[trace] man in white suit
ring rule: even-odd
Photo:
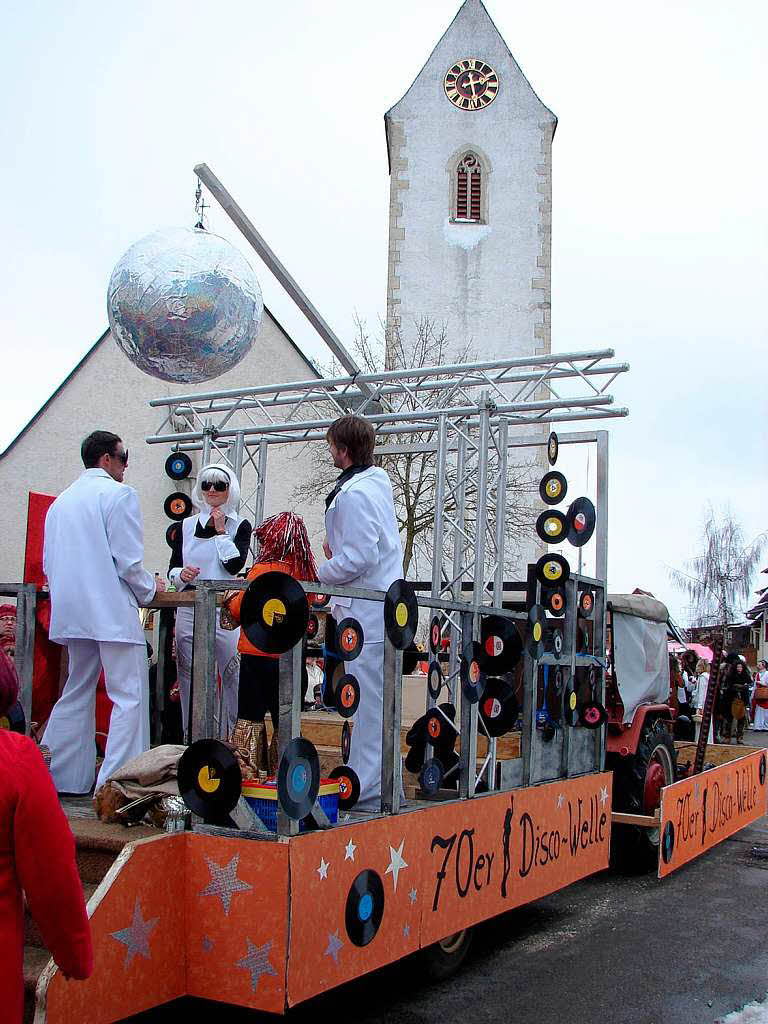
[[[97,430],[83,441],[80,452],[86,471],[50,505],[45,524],[43,567],[49,583],[51,603],[50,639],[67,646],[69,666],[67,682],[50,718],[43,738],[52,755],[51,770],[58,792],[85,794],[92,790],[95,771],[95,695],[100,669],[104,668],[107,694],[114,704],[103,763],[95,787],[101,786],[116,769],[149,747],[147,648],[137,606],[150,602],[157,591],[165,588],[143,568],[143,529],[137,491],[122,482],[129,456],[117,434]]]
[[[373,466],[374,428],[364,418],[346,415],[333,423],[326,434],[334,466],[342,472],[326,501],[326,536],[324,551],[328,560],[318,570],[319,580],[325,584],[386,591],[395,580],[402,578],[403,558],[390,481],[385,471]],[[361,789],[357,807],[362,810],[379,810],[381,794],[384,623],[383,603],[349,598],[331,598],[331,609],[337,621],[349,616],[358,620],[363,627],[364,645],[362,653],[346,667],[358,679],[361,695],[351,739],[349,763],[359,777]]]

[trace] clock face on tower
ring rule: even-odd
[[[498,77],[493,68],[479,58],[466,58],[455,63],[446,74],[444,80],[445,93],[450,102],[460,109],[475,110],[488,106],[496,97],[499,87]]]

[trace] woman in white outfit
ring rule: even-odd
[[[248,551],[252,527],[238,512],[240,489],[235,473],[223,464],[202,467],[191,497],[199,512],[185,519],[177,533],[169,568],[169,578],[179,591],[194,588],[198,581],[230,579],[243,570]],[[237,718],[239,660],[237,656],[238,631],[225,630],[220,627],[220,611],[218,611],[215,648],[217,669],[221,677],[223,715],[222,734],[229,737]],[[184,734],[188,731],[193,638],[194,610],[190,605],[178,609],[176,615],[176,644],[177,674],[180,691]]]
[[[709,682],[709,664],[703,659],[699,659],[696,665],[697,686],[695,697],[696,709],[698,714],[702,716]],[[715,719],[713,713],[709,728],[708,743],[714,743],[714,737],[712,721]]]
[[[753,727],[755,731],[764,731],[768,730],[768,700],[757,697],[757,687],[768,687],[768,664],[764,659],[758,662],[757,670],[754,677],[754,696],[753,700],[754,710],[754,723]]]

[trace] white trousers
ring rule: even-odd
[[[223,714],[222,731],[228,740],[231,735],[237,720],[239,665],[237,648],[239,637],[239,630],[223,630],[217,622],[215,648],[216,666],[222,680],[222,706]],[[188,726],[191,683],[194,616],[194,609],[190,606],[183,606],[177,609],[175,631],[177,671],[181,702],[183,729],[186,736]],[[216,680],[212,680],[210,684],[215,685]]]
[[[354,810],[380,811],[381,797],[382,737],[383,703],[383,665],[384,643],[380,642],[365,643],[360,655],[355,660],[345,663],[345,670],[356,678],[360,687],[360,703],[352,720],[354,724],[351,735],[349,765],[356,773],[360,782],[360,795]]]
[[[757,704],[755,710],[754,730],[760,731],[764,731],[768,730],[768,709],[762,708]]]
[[[96,784],[97,788],[107,781],[111,774],[149,747],[148,681],[148,662],[145,644],[72,639],[67,642],[69,664],[67,681],[48,721],[43,741],[51,750],[51,772],[58,792],[88,793],[94,782],[96,756],[95,739],[95,714],[96,688],[101,668],[104,668],[107,695],[113,703],[104,760]]]

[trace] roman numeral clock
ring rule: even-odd
[[[496,97],[499,86],[498,76],[492,67],[479,58],[466,58],[455,63],[446,74],[444,80],[444,90],[449,101],[460,109],[471,110],[481,109],[489,105]]]

